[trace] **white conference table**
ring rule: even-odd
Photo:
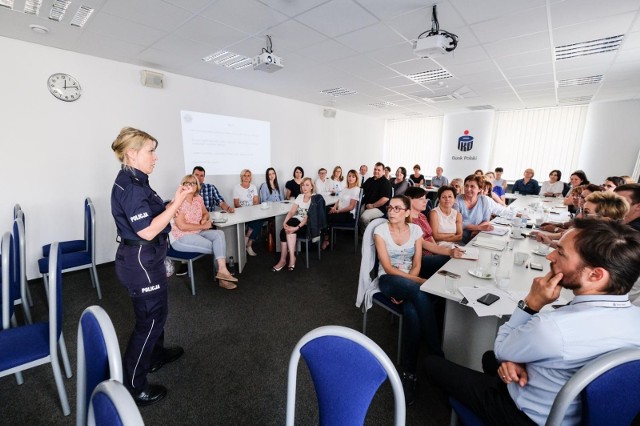
[[[246,223],[256,220],[262,220],[271,218],[275,218],[276,239],[280,229],[282,229],[286,215],[290,210],[294,201],[287,200],[282,202],[269,202],[265,207],[261,204],[236,208],[233,213],[229,213],[221,212],[222,217],[227,219],[223,223],[213,220],[214,213],[211,213],[212,221],[216,227],[224,232],[227,246],[227,260],[232,255],[237,265],[237,272],[241,274],[247,262],[246,246],[245,243]],[[332,205],[338,200],[338,196],[323,195],[326,205]],[[279,251],[279,244],[276,244],[277,251]]]
[[[493,348],[498,328],[508,319],[497,316],[479,317],[471,307],[459,304],[463,297],[459,291],[454,294],[446,293],[445,288],[445,276],[436,273],[421,285],[421,290],[446,299],[445,317],[443,339],[443,349],[448,360],[482,372],[481,360],[483,353]],[[513,243],[514,253],[523,252],[530,254],[530,261],[542,264],[543,270],[539,271],[523,266],[513,265],[508,290],[516,292],[528,292],[534,278],[545,275],[550,269],[548,260],[543,256],[536,255],[531,252],[539,247],[534,238],[514,239],[508,235],[500,236],[481,233],[477,237],[498,241],[509,241]],[[471,287],[486,288],[488,293],[496,289],[495,280],[478,278],[468,273],[469,269],[476,268],[487,259],[489,253],[496,253],[492,250],[478,247],[480,253],[479,260],[451,259],[440,269],[460,275],[459,287]],[[548,199],[532,196],[519,196],[512,206],[520,212],[531,203],[541,201],[549,208],[554,207],[553,211],[559,212],[564,206],[560,207],[561,200]],[[569,215],[560,213],[549,216],[556,223],[567,219]],[[571,292],[564,289],[561,296],[570,301],[573,297]],[[514,298],[513,305],[515,311],[516,303]],[[473,247],[470,241],[468,246]]]

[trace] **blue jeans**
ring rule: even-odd
[[[403,337],[402,366],[405,371],[415,374],[420,346],[420,337],[424,340],[430,353],[439,356],[444,356],[441,346],[433,304],[428,294],[420,290],[420,285],[406,278],[394,275],[383,274],[379,279],[379,288],[384,295],[399,300],[403,300]]]
[[[226,241],[223,231],[219,230],[206,230],[193,234],[186,234],[172,243],[172,247],[176,250],[186,252],[194,252],[206,254],[213,254],[215,260],[226,258]],[[215,272],[215,261],[214,263],[214,274]]]

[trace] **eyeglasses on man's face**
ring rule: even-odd
[[[392,211],[396,213],[399,213],[400,211],[404,211],[408,210],[399,206],[394,206],[391,205],[387,206],[387,211],[391,212]]]

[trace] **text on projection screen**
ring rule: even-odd
[[[181,111],[182,134],[185,166],[186,173],[191,173],[194,166],[199,165],[205,169],[207,175],[239,175],[241,170],[248,169],[255,173],[261,173],[271,166],[270,153],[270,122],[189,111]]]

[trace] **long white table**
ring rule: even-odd
[[[482,372],[481,360],[483,352],[493,349],[495,339],[498,328],[507,320],[503,317],[493,316],[479,317],[472,308],[461,304],[462,296],[460,292],[453,294],[446,293],[444,276],[436,273],[421,286],[421,290],[446,299],[445,320],[443,338],[443,349],[448,360]],[[508,291],[528,291],[534,278],[549,273],[549,263],[544,256],[539,256],[532,253],[539,245],[533,238],[513,239],[509,235],[501,236],[479,233],[482,238],[498,241],[509,241],[513,243],[514,252],[526,252],[530,254],[530,260],[543,265],[543,271],[538,271],[522,266],[513,265]],[[496,289],[494,280],[481,279],[469,274],[468,270],[479,266],[492,250],[479,247],[480,260],[451,259],[441,269],[461,275],[459,286],[486,288],[487,292]],[[539,197],[519,196],[513,205],[515,209],[522,210],[534,202],[543,201],[543,206],[560,208],[559,203],[552,199],[543,199]],[[566,216],[562,214],[549,216],[555,221],[565,220]],[[562,296],[568,300],[572,299],[572,293],[563,289]],[[471,241],[468,245],[472,248]]]
[[[247,262],[246,246],[244,237],[246,232],[246,223],[256,220],[275,218],[275,224],[276,234],[283,226],[284,219],[290,210],[293,203],[292,201],[284,201],[282,202],[270,202],[266,208],[260,205],[247,206],[235,209],[234,213],[222,213],[222,216],[227,219],[225,222],[219,222],[213,221],[215,226],[224,232],[227,245],[227,258],[233,256],[237,265],[237,272],[241,273]],[[339,197],[326,195],[328,196],[324,196],[326,205],[334,204]],[[279,251],[279,244],[275,244],[278,251]]]

